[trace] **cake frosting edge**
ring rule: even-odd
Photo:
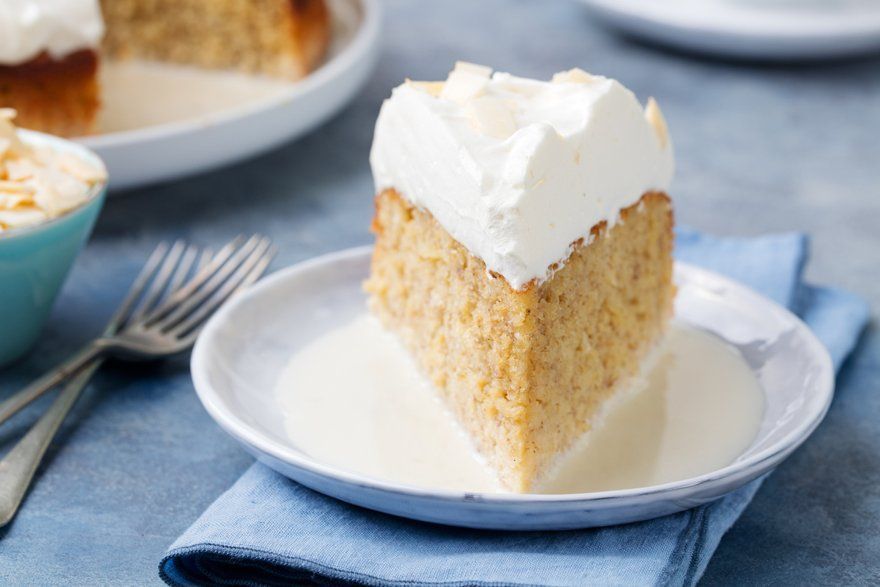
[[[98,0],[4,0],[0,5],[0,65],[13,66],[23,64],[44,54],[54,59],[61,59],[79,50],[98,48],[105,32],[103,20]]]
[[[512,288],[520,290],[547,279],[568,257],[574,245],[588,238],[592,227],[602,222],[614,226],[621,210],[637,202],[645,192],[667,191],[674,173],[673,149],[664,118],[653,99],[643,108],[633,93],[613,79],[591,75],[577,69],[556,74],[550,82],[491,72],[489,68],[460,62],[444,82],[405,82],[383,103],[376,125],[370,159],[377,193],[392,187],[418,207],[428,210],[449,234],[485,263],[487,270],[505,278]]]

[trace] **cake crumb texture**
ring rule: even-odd
[[[209,68],[237,70],[294,80],[303,77],[317,66],[325,53],[330,39],[330,19],[325,0],[101,0],[101,6],[107,28],[103,49],[113,58],[135,58],[185,64]]]
[[[624,209],[612,228],[603,223],[594,226],[587,241],[575,243],[570,257],[548,280],[517,291],[502,277],[489,275],[483,262],[458,243],[425,211],[415,207],[390,188],[377,195],[373,230],[377,236],[370,277],[364,286],[370,295],[370,307],[387,328],[397,333],[504,485],[514,492],[532,492],[556,459],[589,429],[591,418],[620,385],[638,372],[640,362],[661,336],[672,311],[672,237],[673,216],[669,198],[661,192],[648,192],[634,205]]]

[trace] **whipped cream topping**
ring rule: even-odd
[[[98,0],[1,0],[0,5],[0,65],[18,65],[36,57],[44,52],[57,59],[81,49],[94,48],[99,45],[104,33],[104,25]]]
[[[415,205],[428,210],[453,237],[486,263],[487,269],[504,277],[515,290],[546,279],[553,269],[567,259],[575,242],[589,236],[591,228],[602,220],[614,225],[621,210],[637,202],[646,191],[666,191],[673,177],[673,150],[661,111],[652,99],[644,111],[633,93],[614,80],[575,70],[560,73],[548,82],[517,77],[472,64],[458,63],[445,82],[407,82],[395,88],[380,110],[370,158],[377,190],[394,188]]]
[[[70,152],[62,151],[43,144],[32,145],[22,139],[12,122],[16,111],[9,109],[0,109],[0,234],[9,229],[32,226],[60,216],[84,204],[95,193],[94,186],[105,183],[107,179],[106,170]]]

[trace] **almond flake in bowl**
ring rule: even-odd
[[[13,122],[16,112],[11,109],[0,109],[0,234],[6,230],[36,225],[58,217],[84,204],[94,193],[94,187],[107,181],[106,171],[69,152],[61,152],[48,146],[31,146],[22,141]]]

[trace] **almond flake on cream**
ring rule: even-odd
[[[460,61],[458,61],[453,70],[448,76],[440,95],[441,98],[462,104],[481,95],[487,87],[492,72],[491,68]]]
[[[24,206],[29,206],[33,204],[33,197],[29,194],[5,192],[4,193],[0,187],[0,209],[11,210]]]
[[[477,132],[496,138],[505,139],[517,131],[516,119],[504,100],[489,96],[483,96],[474,99],[466,105],[466,111]]]
[[[552,79],[552,83],[589,83],[596,80],[597,77],[579,68],[574,68],[563,72],[559,72],[553,75]]]
[[[645,108],[645,116],[654,129],[660,142],[661,146],[665,148],[668,142],[668,127],[665,119],[659,106],[653,97],[650,97]]]

